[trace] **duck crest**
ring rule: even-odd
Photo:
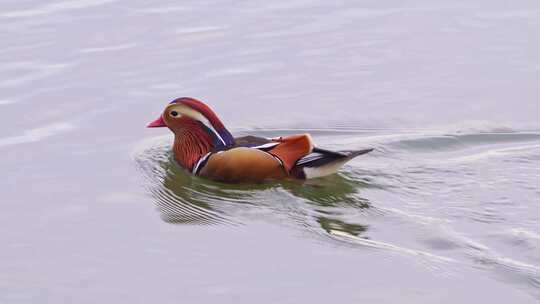
[[[219,150],[223,149],[228,146],[233,146],[235,143],[234,138],[230,132],[226,128],[219,118],[211,108],[202,102],[196,99],[188,97],[181,97],[172,101],[171,104],[180,104],[188,107],[196,112],[201,114],[203,119],[199,120],[202,129],[211,135],[214,147]]]

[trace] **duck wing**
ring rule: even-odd
[[[297,161],[311,152],[313,148],[311,137],[306,134],[302,134],[270,139],[253,136],[240,137],[235,139],[235,145],[230,147],[226,150],[212,152],[201,158],[194,167],[193,174],[200,175],[211,179],[229,182],[260,182],[270,179],[277,179],[289,176],[292,168]]]
[[[235,145],[231,147],[233,148],[240,147],[253,147],[262,145],[273,142],[272,140],[267,138],[255,136],[247,136],[239,137],[235,138]]]
[[[356,157],[373,151],[372,148],[357,150],[333,151],[320,148],[314,148],[311,153],[299,159],[295,164],[291,171],[291,175],[300,178],[308,179],[313,178],[321,177],[336,173],[344,164]]]
[[[286,172],[290,172],[297,161],[311,152],[314,146],[310,134],[298,134],[284,137],[273,138],[271,139],[254,136],[248,136],[240,137],[235,139],[236,145],[232,148],[241,147],[248,147],[264,151],[272,155],[280,160]]]
[[[371,152],[373,149],[334,151],[314,147],[311,138],[308,134],[301,134],[270,139],[256,136],[247,136],[235,138],[235,145],[224,151],[219,151],[209,154],[198,163],[194,173],[214,179],[230,182],[258,182],[268,179],[281,178],[288,175],[294,177],[303,179],[320,177],[336,173],[345,163],[358,156]]]

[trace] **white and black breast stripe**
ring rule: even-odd
[[[212,152],[209,152],[199,159],[194,166],[192,172],[192,174],[197,175],[202,169],[208,160]]]

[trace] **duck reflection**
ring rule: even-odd
[[[158,167],[150,172],[155,178],[157,170],[160,181],[155,181],[150,189],[155,199],[157,207],[163,220],[170,223],[185,224],[241,224],[234,219],[240,214],[253,213],[254,209],[259,210],[263,207],[269,207],[273,210],[277,209],[294,218],[298,218],[298,213],[307,214],[300,211],[307,205],[309,217],[306,221],[316,223],[326,232],[337,230],[356,236],[367,230],[367,226],[348,223],[338,217],[348,208],[363,209],[369,208],[370,204],[368,200],[359,196],[358,191],[363,187],[362,183],[340,175],[335,175],[319,179],[304,181],[292,180],[261,184],[224,184],[199,178],[190,174],[178,166],[170,156],[157,162]],[[291,193],[298,201],[291,202],[290,197]],[[278,201],[282,204],[281,211]]]
[[[343,221],[338,219],[334,219],[323,217],[318,217],[317,220],[323,230],[332,235],[336,231],[346,232],[347,233],[354,236],[358,236],[367,230],[367,226],[364,225],[347,223]]]

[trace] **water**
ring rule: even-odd
[[[427,1],[386,2],[290,1],[278,3],[221,1],[157,2],[101,0],[61,1],[3,1],[0,6],[0,167],[3,172],[0,207],[0,303],[117,302],[148,303],[356,303],[360,302],[391,303],[536,303],[540,298],[540,138],[538,81],[540,74],[540,5],[537,1],[456,3]],[[376,150],[349,163],[339,175],[303,183],[290,181],[263,185],[222,185],[186,175],[170,158],[170,136],[166,130],[144,129],[145,124],[156,117],[167,102],[178,96],[193,96],[208,102],[235,133],[268,136],[310,132],[321,147],[336,149],[372,147]]]

